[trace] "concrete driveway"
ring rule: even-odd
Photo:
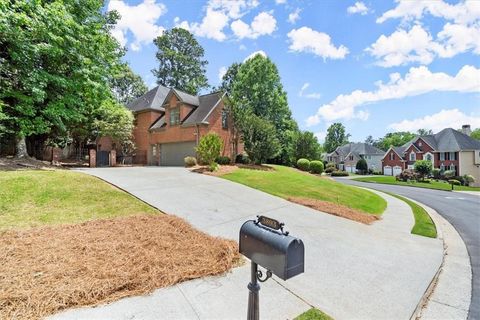
[[[263,284],[260,293],[262,319],[279,319],[292,318],[313,305],[337,319],[409,319],[442,262],[442,244],[440,240],[411,235],[410,230],[414,222],[410,209],[405,203],[389,196],[384,196],[388,201],[388,207],[382,220],[370,226],[322,213],[284,200],[233,182],[214,177],[192,173],[183,168],[134,167],[130,168],[102,168],[81,170],[86,173],[97,176],[114,184],[167,213],[183,217],[196,227],[210,234],[238,240],[238,231],[243,222],[261,213],[285,222],[287,230],[304,241],[306,249],[306,273],[285,282],[274,278]],[[193,280],[170,288],[159,289],[149,296],[124,299],[104,307],[68,311],[57,315],[54,319],[153,319],[157,318],[172,319],[240,319],[246,316],[248,272],[248,264],[224,276]],[[189,307],[180,308],[180,299],[184,299]]]

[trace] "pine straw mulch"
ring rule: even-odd
[[[226,272],[239,261],[237,242],[213,237],[196,230],[183,220],[172,215],[156,215],[154,216],[136,216],[87,222],[82,224],[32,229],[21,231],[7,231],[0,233],[0,319],[38,319],[67,308],[99,304],[113,301],[124,297],[149,293],[155,289],[172,285],[182,281]]]
[[[366,224],[370,224],[376,221],[382,219],[378,216],[364,213],[358,210],[353,209],[346,206],[330,202],[313,199],[304,198],[300,197],[290,197],[286,200],[309,207],[313,209],[327,213],[344,218],[359,222]]]

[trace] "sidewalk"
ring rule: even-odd
[[[238,229],[244,221],[258,214],[264,214],[283,221],[292,235],[302,238],[306,249],[306,273],[284,282],[275,278],[261,284],[260,298],[262,319],[290,319],[314,306],[337,319],[409,319],[413,313],[441,263],[443,256],[442,240],[411,235],[410,230],[414,223],[413,216],[407,204],[395,198],[382,194],[388,201],[388,207],[381,220],[369,226],[316,211],[223,179],[191,173],[181,168],[128,168],[114,169],[107,168],[86,171],[115,184],[164,211],[185,218],[196,227],[211,234],[238,240]],[[50,319],[245,319],[248,292],[246,286],[249,280],[249,262],[225,275],[194,280],[158,290],[148,296],[123,299],[105,306],[64,311]]]

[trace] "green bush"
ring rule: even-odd
[[[451,170],[447,170],[443,172],[443,176],[447,179],[449,179],[455,176],[455,171]]]
[[[209,171],[213,172],[218,170],[219,165],[215,162],[212,162],[212,163],[208,165],[208,167]]]
[[[305,171],[309,171],[310,167],[310,161],[307,159],[302,158],[297,161],[297,166],[300,170]]]
[[[417,160],[414,165],[414,169],[417,174],[423,179],[424,177],[429,175],[432,171],[433,167],[432,162],[428,160]]]
[[[196,158],[194,157],[188,156],[184,158],[185,167],[191,167],[196,165],[197,163]]]
[[[331,168],[329,167],[335,168],[336,167],[335,163],[331,162],[330,162],[326,164],[326,168]]]
[[[221,151],[223,147],[223,142],[219,136],[215,133],[209,133],[201,138],[198,145],[196,149],[200,161],[206,165],[210,165],[215,162],[215,158],[219,157]]]
[[[463,177],[464,184],[467,186],[471,185],[470,184],[475,182],[475,178],[471,175],[465,174]]]
[[[216,158],[215,162],[219,164],[220,165],[227,165],[231,163],[231,159],[229,157],[225,156],[220,156]]]
[[[421,183],[431,183],[432,179],[424,179],[422,180],[418,181]]]
[[[322,161],[315,160],[310,162],[310,171],[315,174],[322,174],[324,170],[324,166]]]
[[[461,182],[455,179],[449,179],[448,182],[453,185],[461,185]]]
[[[238,154],[235,159],[235,163],[245,164],[249,164],[250,163],[250,159],[249,159],[248,155],[244,154]]]
[[[432,174],[434,178],[438,180],[440,178],[441,174],[441,170],[439,168],[435,168],[432,170]]]
[[[336,168],[334,167],[327,167],[324,172],[327,173],[333,173],[331,172],[336,171]]]
[[[374,175],[382,175],[382,172],[377,170],[373,170],[372,173]]]
[[[359,159],[356,164],[356,168],[359,172],[361,174],[365,174],[368,170],[368,165],[365,159]]]
[[[331,176],[335,177],[348,176],[349,176],[348,172],[344,171],[333,171],[331,174]]]

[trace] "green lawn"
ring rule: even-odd
[[[101,180],[85,174],[62,170],[57,171],[18,171],[0,172],[0,229],[15,228],[22,228],[53,224],[76,223],[101,218],[107,218],[137,214],[152,214],[160,212],[141,201]]]
[[[428,213],[422,207],[410,200],[398,195],[389,192],[385,192],[392,196],[397,198],[407,203],[411,208],[414,215],[415,220],[415,224],[410,233],[432,238],[437,238],[437,233],[435,225]]]
[[[449,183],[440,181],[431,181],[431,183],[414,182],[410,182],[396,181],[396,178],[392,176],[370,176],[368,177],[356,178],[352,180],[358,181],[375,183],[386,184],[398,185],[416,187],[433,189],[451,191],[451,186]],[[454,185],[454,190],[461,191],[480,191],[480,187],[455,186]]]
[[[221,176],[223,178],[246,185],[283,198],[296,197],[301,197],[338,203],[371,214],[382,214],[386,207],[386,201],[381,197],[372,192],[340,183],[327,178],[323,178],[298,171],[294,169],[282,166],[274,166],[275,171],[267,171],[244,169],[239,169],[231,173]]]
[[[319,310],[314,308],[312,308],[298,316],[293,320],[334,320],[331,317]]]

